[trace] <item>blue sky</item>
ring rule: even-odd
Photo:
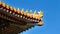
[[[41,10],[43,11],[43,19],[44,25],[42,26],[36,26],[33,28],[25,31],[20,34],[60,34],[60,0],[3,0],[1,1],[11,6],[22,9],[23,7],[25,11],[26,9],[30,10],[33,10],[34,13],[34,10],[37,10],[37,12]]]

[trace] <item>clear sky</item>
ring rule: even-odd
[[[23,7],[25,11],[26,9],[30,10],[33,10],[33,13],[35,9],[37,12],[41,10],[43,11],[43,19],[44,25],[42,26],[36,26],[33,28],[25,31],[20,34],[60,34],[60,0],[2,0],[2,2],[6,3],[11,6],[22,9]]]

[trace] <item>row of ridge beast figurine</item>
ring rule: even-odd
[[[35,9],[34,14],[33,14],[31,9],[29,14],[27,9],[24,13],[24,9],[20,10],[19,8],[17,9],[4,3],[3,4],[0,0],[0,5],[2,5],[2,6],[7,8],[9,11],[9,8],[12,12],[14,9],[14,12],[17,12],[19,14],[24,15],[28,17],[36,19],[38,21],[38,25],[43,25],[42,18],[43,16],[43,12],[41,11],[37,13],[36,14],[36,10]],[[10,11],[10,13],[11,13],[11,12]]]

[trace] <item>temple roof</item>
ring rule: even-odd
[[[43,25],[42,18],[43,17],[43,12],[42,11],[36,13],[36,10],[34,11],[34,14],[32,13],[32,10],[30,10],[30,13],[28,13],[28,10],[24,11],[24,9],[21,10],[18,8],[17,10],[15,7],[10,6],[2,2],[0,2],[0,17],[1,19],[6,20],[6,23],[8,21],[11,22],[12,25],[14,25],[14,27],[13,28],[17,28],[17,27],[20,28],[20,26],[23,32],[24,30],[27,30],[28,28],[34,27],[36,25],[40,26]],[[17,24],[18,26],[16,26]],[[11,29],[12,27],[10,27]],[[20,29],[18,29],[20,31]],[[25,28],[25,27],[27,27]],[[11,26],[11,25],[10,25]],[[21,26],[22,25],[22,26]],[[15,26],[16,26],[16,27]]]

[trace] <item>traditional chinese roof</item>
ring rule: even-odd
[[[20,10],[19,8],[17,9],[14,7],[8,5],[2,2],[0,2],[0,18],[2,18],[8,20],[17,24],[17,23],[21,25],[29,25],[31,28],[31,25],[36,25],[37,22],[37,25],[43,25],[42,19],[43,15],[43,12],[42,11],[38,12],[37,13],[35,9],[34,14],[33,14],[31,9],[29,14],[27,9],[25,12],[24,9]],[[28,26],[27,28],[29,28]]]

